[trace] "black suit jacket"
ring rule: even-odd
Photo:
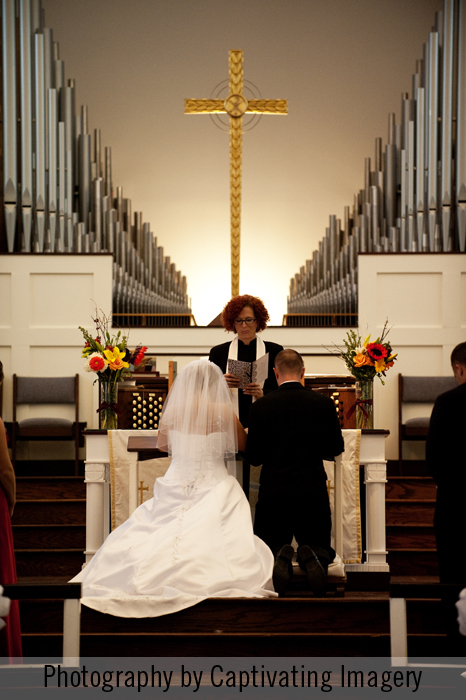
[[[284,348],[280,345],[269,341],[264,341],[266,350],[269,354],[269,359],[268,376],[264,383],[263,390],[265,394],[278,388],[278,387],[273,369],[276,355]],[[209,360],[219,367],[225,375],[227,369],[228,354],[231,341],[218,345],[212,348],[209,355]],[[244,394],[239,389],[239,417],[240,421],[244,427],[248,427],[249,412],[252,401],[252,397]],[[243,352],[247,351],[247,347],[239,339],[238,346],[238,360],[246,359],[242,356]]]
[[[326,476],[322,460],[332,460],[344,450],[344,443],[334,403],[328,398],[303,386],[298,381],[281,384],[277,391],[271,393],[252,404],[250,412],[247,446],[247,456],[252,465],[263,465],[261,476],[261,487],[280,488],[290,484],[295,476],[301,484],[304,476],[309,484],[320,481]]]
[[[438,396],[433,408],[426,445],[426,459],[429,470],[438,486],[434,519],[440,580],[441,583],[459,582],[466,585],[465,531],[466,525],[464,498],[466,490],[466,383]],[[456,611],[452,610],[452,624],[455,625]]]
[[[451,490],[451,497],[458,493],[458,489],[462,490],[466,488],[466,383],[457,387],[438,396],[432,411],[426,445],[426,458],[429,471],[439,487],[445,485]],[[460,498],[464,499],[464,490]]]

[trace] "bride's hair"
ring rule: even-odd
[[[237,423],[233,408],[231,396],[223,375],[218,366],[206,360],[199,360],[190,363],[180,372],[171,389],[163,408],[159,429],[158,448],[171,454],[181,454],[192,457],[194,449],[200,459],[232,458],[237,453]],[[217,438],[209,437],[215,433]]]

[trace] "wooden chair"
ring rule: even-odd
[[[410,418],[406,420],[403,419],[403,404],[433,404],[439,395],[457,386],[457,382],[453,376],[446,377],[432,376],[404,376],[399,372],[398,412],[399,418],[398,422],[399,456],[399,473],[402,474],[402,441],[425,441],[429,430],[430,416],[422,416]]]
[[[56,441],[69,440],[74,441],[75,447],[75,474],[78,475],[79,461],[80,432],[79,417],[79,374],[72,377],[49,378],[35,377],[21,377],[13,374],[13,413],[12,436],[12,461],[14,466],[16,459],[17,441],[46,440]],[[63,405],[72,403],[75,407],[75,414],[74,421],[59,417],[32,417],[17,421],[17,407],[24,404],[34,405],[45,404]]]

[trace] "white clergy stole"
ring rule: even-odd
[[[361,430],[342,430],[345,445],[345,449],[341,457],[342,465],[342,483],[341,506],[342,534],[342,551],[337,552],[346,564],[360,563],[362,558],[361,521],[359,473],[360,438]],[[334,488],[334,462],[323,461],[328,479],[329,496],[332,515],[332,545],[334,548],[334,525],[335,521],[334,512],[335,493]]]
[[[228,355],[228,359],[238,360],[238,337],[236,336],[230,344]],[[256,360],[265,355],[266,353],[266,349],[264,341],[258,336],[256,336]],[[230,389],[231,395],[232,395],[233,405],[236,415],[239,415],[238,392],[240,390],[236,389]],[[261,385],[261,388],[263,388],[264,381]],[[255,401],[255,397],[253,397],[253,402]]]

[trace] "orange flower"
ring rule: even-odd
[[[129,363],[125,362],[123,358],[125,357],[126,351],[120,351],[118,347],[111,349],[107,349],[103,352],[105,356],[108,361],[110,369],[115,370],[120,370],[129,367]]]
[[[369,357],[362,353],[357,353],[359,354],[355,355],[353,360],[354,362],[355,367],[362,367],[366,365],[371,365],[372,363]]]
[[[97,372],[105,370],[107,365],[107,361],[101,356],[95,353],[89,358],[89,366],[93,371]]]

